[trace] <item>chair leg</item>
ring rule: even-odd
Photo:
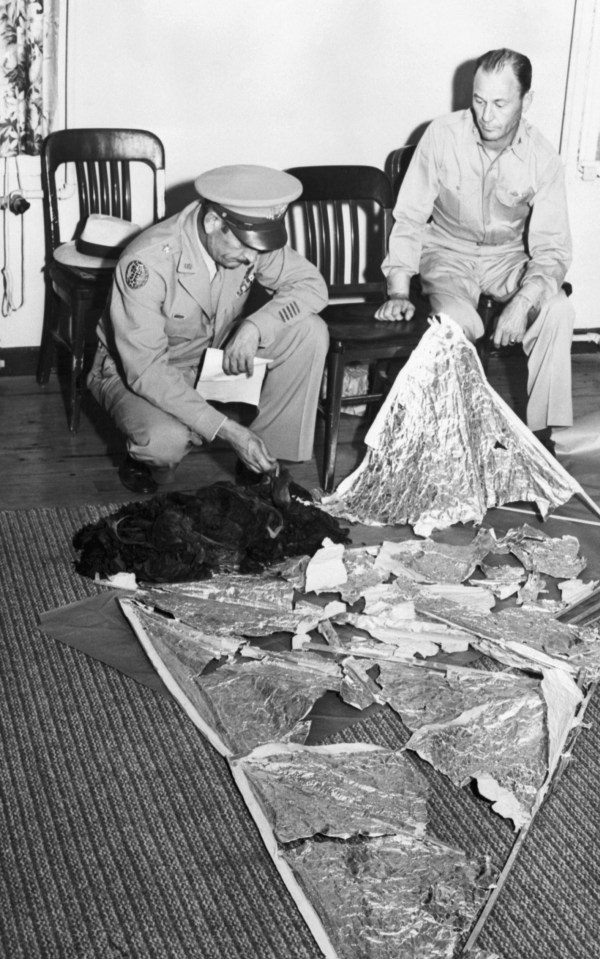
[[[81,303],[75,303],[73,309],[71,320],[72,327],[71,336],[72,348],[70,382],[69,387],[69,428],[71,432],[78,432],[80,419],[80,403],[82,386],[81,382],[85,344],[86,324],[86,309]]]
[[[38,359],[37,376],[38,385],[44,386],[48,383],[55,353],[55,341],[54,334],[58,330],[59,314],[61,306],[59,298],[55,294],[49,281],[47,281],[44,306],[43,327]]]
[[[342,353],[330,353],[328,357],[328,365],[327,386],[325,402],[324,459],[323,470],[323,488],[325,492],[332,492],[334,485],[336,460],[341,410],[341,405],[345,362]]]

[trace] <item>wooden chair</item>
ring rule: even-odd
[[[418,342],[427,325],[425,315],[410,322],[377,322],[373,316],[386,297],[385,281],[381,271],[391,224],[392,190],[388,176],[377,168],[363,165],[345,166],[294,167],[288,171],[299,179],[303,186],[303,195],[289,208],[287,221],[290,244],[317,266],[327,282],[331,302],[321,315],[329,327],[330,343],[327,361],[327,379],[323,407],[325,423],[323,476],[323,489],[330,492],[333,488],[341,410],[343,406],[380,402],[384,394],[376,388],[357,396],[343,397],[344,370],[348,364],[358,361],[370,363],[408,356]]]
[[[71,267],[57,262],[53,253],[62,241],[59,219],[58,171],[61,167],[61,179],[66,177],[66,164],[72,164],[75,170],[79,209],[78,236],[89,214],[106,214],[132,221],[132,171],[133,164],[144,164],[152,172],[152,223],[162,219],[165,211],[165,159],[163,145],[157,136],[145,130],[98,128],[80,128],[53,132],[45,139],[42,148],[42,175],[46,252],[46,296],[37,377],[40,386],[48,383],[57,343],[70,353],[70,376],[68,400],[68,419],[70,431],[77,432],[79,425],[80,390],[87,332],[103,311],[112,281],[112,270]]]
[[[396,149],[389,154],[385,162],[384,168],[392,187],[393,202],[395,203],[402,181],[410,164],[416,148],[416,144],[410,144]]]

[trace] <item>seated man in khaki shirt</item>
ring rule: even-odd
[[[312,456],[316,410],[328,343],[327,326],[317,314],[327,303],[327,286],[315,267],[288,246],[284,218],[287,205],[301,194],[301,182],[283,171],[252,165],[218,167],[199,176],[195,183],[200,198],[177,215],[145,230],[129,244],[117,263],[110,301],[98,327],[99,348],[87,383],[91,392],[112,417],[126,439],[127,455],[118,472],[124,486],[136,493],[147,493],[172,480],[174,469],[191,448],[220,437],[232,447],[242,468],[252,473],[271,473],[279,460],[302,461]],[[227,374],[252,373],[256,356],[270,359],[255,418],[248,428],[206,402],[194,387],[207,346],[224,348],[223,370]],[[273,294],[270,300],[248,316],[244,308],[254,281]]]
[[[507,49],[489,51],[477,60],[471,110],[459,111],[433,121],[419,143],[401,187],[394,213],[395,221],[384,266],[389,298],[377,313],[378,320],[410,320],[414,313],[409,290],[411,277],[418,273],[433,313],[445,313],[458,322],[472,343],[483,335],[483,324],[477,312],[478,299],[483,293],[505,303],[493,334],[496,347],[521,343],[528,358],[528,426],[546,443],[553,428],[572,424],[570,349],[574,319],[573,311],[561,287],[572,258],[562,162],[552,145],[522,117],[531,104],[531,64],[527,57]]]

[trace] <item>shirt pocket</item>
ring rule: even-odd
[[[499,185],[496,189],[494,197],[494,202],[496,209],[496,213],[501,221],[517,225],[523,225],[529,215],[531,207],[531,200],[533,196],[533,191],[531,188],[519,189],[510,189]]]
[[[436,204],[440,212],[445,219],[454,220],[458,223],[466,220],[470,220],[480,204],[480,198],[481,187],[478,178],[446,173],[440,180],[439,192]]]

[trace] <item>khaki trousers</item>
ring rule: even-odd
[[[271,362],[262,389],[259,408],[250,428],[262,437],[272,455],[279,459],[294,461],[308,460],[312,457],[318,399],[328,345],[328,328],[319,316],[313,315],[283,328],[281,333],[267,351]],[[202,445],[205,441],[178,420],[131,391],[123,381],[112,358],[100,348],[88,378],[88,387],[101,406],[105,408],[126,438],[127,449],[133,458],[159,469],[173,469],[193,447]],[[182,371],[190,386],[194,386],[197,370]]]
[[[432,245],[424,250],[419,267],[423,292],[427,295],[433,312],[447,314],[459,324],[472,343],[483,335],[483,325],[476,309],[481,293],[493,296],[503,301],[509,301],[519,288],[527,263],[522,252],[513,250],[474,255],[437,248]],[[572,425],[571,362],[571,341],[575,318],[573,309],[563,290],[541,302],[539,312],[526,331],[522,346],[528,360],[527,403],[527,423],[532,432],[548,427],[563,427]]]

